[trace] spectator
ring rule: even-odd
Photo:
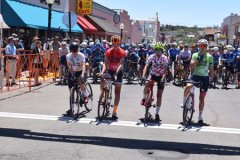
[[[36,43],[36,47],[33,49],[32,54],[34,54],[33,67],[34,80],[35,79],[34,85],[38,85],[40,84],[39,81],[40,70],[41,70],[43,65],[42,64],[42,56],[43,54],[41,48],[41,41],[37,40]]]
[[[32,50],[36,48],[36,41],[40,39],[36,36],[35,36],[32,41],[30,48]]]
[[[43,67],[44,71],[48,71],[47,68],[48,70],[48,66],[50,59],[51,55],[53,51],[53,47],[51,41],[51,39],[49,38],[46,39],[48,40],[44,43],[43,48],[43,56],[44,54],[43,59]]]
[[[10,80],[9,82],[10,76],[11,74],[12,76],[12,80],[11,85],[16,85],[15,79],[16,73],[16,57],[17,59],[16,51],[16,47],[14,45],[14,39],[12,36],[8,38],[8,45],[6,47],[5,52],[7,57],[6,66],[6,85],[9,86],[10,84]]]

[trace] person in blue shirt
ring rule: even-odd
[[[96,42],[96,44],[89,50],[91,51],[90,54],[89,58],[90,58],[91,63],[90,67],[91,65],[91,69],[92,71],[90,72],[93,72],[93,83],[97,83],[97,79],[95,74],[100,73],[102,68],[103,68],[103,63],[105,51],[104,47],[102,46],[100,42]],[[95,70],[96,68],[97,70],[97,71]],[[94,72],[95,71],[97,72]]]
[[[139,44],[139,50],[138,48],[137,53],[140,58],[138,62],[139,66],[139,74],[141,78],[142,76],[143,70],[146,63],[147,56],[147,52],[143,45],[144,44]]]
[[[171,47],[168,51],[168,55],[169,63],[170,68],[172,68],[172,64],[174,64],[174,77],[176,75],[177,71],[177,59],[176,58],[180,51],[179,50],[177,47],[177,43],[173,42],[175,43],[172,43]]]
[[[88,45],[86,41],[83,41],[81,45],[82,49],[81,47],[80,52],[84,54],[85,58],[86,72],[86,76],[88,77],[90,73],[89,66],[89,56],[91,53],[91,51],[88,47],[87,49]]]
[[[9,37],[8,40],[8,44],[5,49],[6,59],[7,59],[6,62],[6,85],[9,86],[10,84],[10,80],[9,82],[10,76],[11,73],[12,75],[12,80],[11,85],[15,85],[16,84],[15,80],[16,74],[16,58],[17,60],[16,48],[14,44],[14,39],[13,37]]]
[[[236,87],[238,89],[240,89],[240,48],[238,48],[234,58],[234,61],[236,68],[237,84]]]

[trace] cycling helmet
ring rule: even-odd
[[[214,52],[215,51],[218,51],[219,49],[219,48],[215,46],[216,47],[213,47]]]
[[[70,48],[70,51],[75,53],[78,52],[79,46],[80,45],[76,42],[72,42],[70,45],[69,50]]]
[[[240,52],[240,48],[238,48],[237,51]]]
[[[176,46],[175,47],[178,45],[176,44],[178,43],[174,42],[173,41],[172,46]]]
[[[203,44],[204,44],[208,45],[208,41],[205,39],[201,39],[198,41],[198,45]]]
[[[105,40],[102,40],[102,43],[107,43],[107,40],[103,39]]]
[[[142,44],[138,44],[139,49],[140,48],[143,48],[145,46]]]
[[[132,43],[131,47],[134,48],[136,48],[138,46],[134,43]]]
[[[123,43],[119,46],[123,49],[125,48],[125,45]]]
[[[227,50],[233,50],[233,49],[232,45],[227,45],[225,46]]]
[[[130,46],[127,42],[125,45],[125,48],[128,48]]]
[[[97,46],[100,46],[101,45],[100,41],[99,41],[95,42],[96,47]]]
[[[89,47],[92,47],[94,44],[94,42],[90,42],[89,45]]]
[[[100,41],[101,40],[97,39],[96,38],[95,43],[100,42]]]
[[[165,48],[165,45],[162,43],[158,42],[158,44],[157,42],[154,48],[155,51],[160,51],[164,52]]]
[[[87,47],[88,43],[87,45],[87,42],[83,41],[81,45],[83,48]]]
[[[156,44],[155,43],[151,43],[150,46],[152,48],[154,48]]]
[[[121,39],[120,36],[116,35],[115,35],[111,37],[111,40],[112,44],[120,44],[121,42],[120,43]]]
[[[67,45],[66,41],[62,41],[61,44],[62,46],[66,46]]]
[[[89,40],[85,39],[82,41],[88,43],[88,41]]]

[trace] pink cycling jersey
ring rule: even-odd
[[[168,64],[168,58],[164,55],[158,56],[155,54],[153,54],[149,56],[147,60],[147,64],[152,64],[151,71],[151,75],[158,76],[162,76],[164,73],[165,69]]]

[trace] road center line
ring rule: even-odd
[[[115,121],[105,120],[101,122],[97,121],[94,119],[82,118],[76,121],[72,120],[72,118],[71,117],[67,117],[50,115],[29,114],[20,113],[0,112],[0,117],[7,118],[11,118],[28,119],[43,120],[62,121],[77,123],[89,124],[98,125],[107,125],[118,126],[133,127],[149,128],[156,129],[160,129],[177,130],[182,131],[184,130],[196,132],[208,132],[221,133],[236,134],[240,134],[240,129],[236,128],[232,128],[214,127],[204,126],[200,127],[194,126],[190,128],[185,128],[181,125],[177,124],[160,124],[150,123],[145,127],[143,123],[131,121]]]

